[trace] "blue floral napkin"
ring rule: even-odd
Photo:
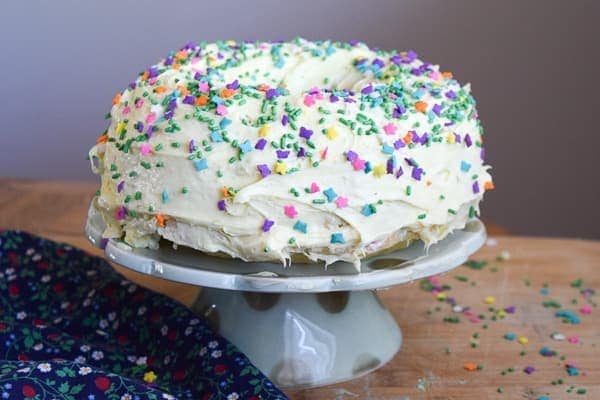
[[[167,297],[138,286],[113,270],[105,261],[68,245],[47,240],[17,231],[0,231],[0,378],[0,398],[5,399],[174,399],[286,399],[285,395],[277,388],[234,346],[216,333],[201,319],[181,304]]]

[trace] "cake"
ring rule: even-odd
[[[326,265],[341,260],[359,266],[361,259],[422,240],[429,247],[477,216],[484,192],[494,187],[484,160],[483,133],[469,85],[462,85],[448,72],[442,72],[438,66],[422,61],[414,51],[401,52],[372,49],[360,42],[308,41],[300,38],[287,42],[243,42],[189,43],[144,71],[112,100],[109,125],[90,152],[93,170],[101,176],[101,186],[94,203],[106,222],[105,238],[118,238],[131,246],[156,248],[162,239],[210,254],[238,258],[245,261],[322,262]]]

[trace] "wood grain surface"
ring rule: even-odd
[[[586,288],[600,290],[600,242],[569,239],[551,239],[495,235],[506,231],[493,225],[489,231],[492,239],[472,258],[489,263],[479,269],[462,266],[434,280],[435,286],[450,285],[441,295],[426,290],[417,282],[381,291],[380,296],[398,321],[404,335],[402,349],[391,362],[376,372],[352,381],[317,389],[289,392],[290,397],[297,400],[328,399],[342,400],[363,399],[399,400],[418,399],[536,399],[545,394],[551,399],[600,399],[600,311],[596,306],[599,296]],[[87,242],[82,232],[89,201],[96,188],[95,184],[72,182],[47,182],[0,179],[0,229],[20,229],[77,246],[97,255],[102,254]],[[170,296],[189,305],[199,290],[195,287],[146,276],[115,266],[121,272],[134,281]],[[566,323],[555,316],[558,302],[562,309],[571,310],[582,321],[578,324]],[[454,312],[447,298],[485,318],[479,322],[471,322],[466,314]],[[508,332],[528,338],[528,344],[523,344],[502,338]],[[553,340],[550,335],[557,331],[579,343]],[[543,357],[538,353],[544,345],[557,352],[555,357]],[[568,376],[565,363],[577,365],[579,376]],[[515,305],[515,312],[502,317],[502,309]],[[499,261],[495,259],[505,249],[510,260]],[[464,368],[466,364],[480,365],[480,370],[469,371]],[[530,375],[522,371],[527,365],[536,368]],[[588,306],[592,313],[582,312],[579,308]]]

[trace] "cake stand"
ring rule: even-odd
[[[338,262],[324,269],[322,265],[312,264],[293,265],[284,269],[281,264],[243,262],[239,260],[214,257],[182,246],[176,250],[171,243],[163,242],[157,250],[132,248],[121,241],[101,239],[104,224],[100,216],[91,205],[85,230],[88,238],[95,246],[104,247],[108,260],[139,272],[174,281],[201,286],[201,290],[192,307],[193,311],[202,316],[220,333],[244,352],[255,365],[282,388],[293,389],[321,386],[355,378],[379,368],[393,358],[400,348],[402,339],[401,332],[393,316],[377,297],[376,291],[447,271],[461,264],[484,243],[486,236],[484,225],[477,219],[470,221],[464,229],[453,233],[427,250],[418,242],[402,250],[364,260],[359,274],[349,263]]]

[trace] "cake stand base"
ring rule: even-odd
[[[352,379],[379,368],[393,358],[400,348],[402,336],[399,328],[390,312],[380,301],[375,292],[370,290],[315,293],[267,293],[203,288],[191,309],[205,317],[219,333],[236,345],[257,367],[282,388],[295,389],[321,386]]]

